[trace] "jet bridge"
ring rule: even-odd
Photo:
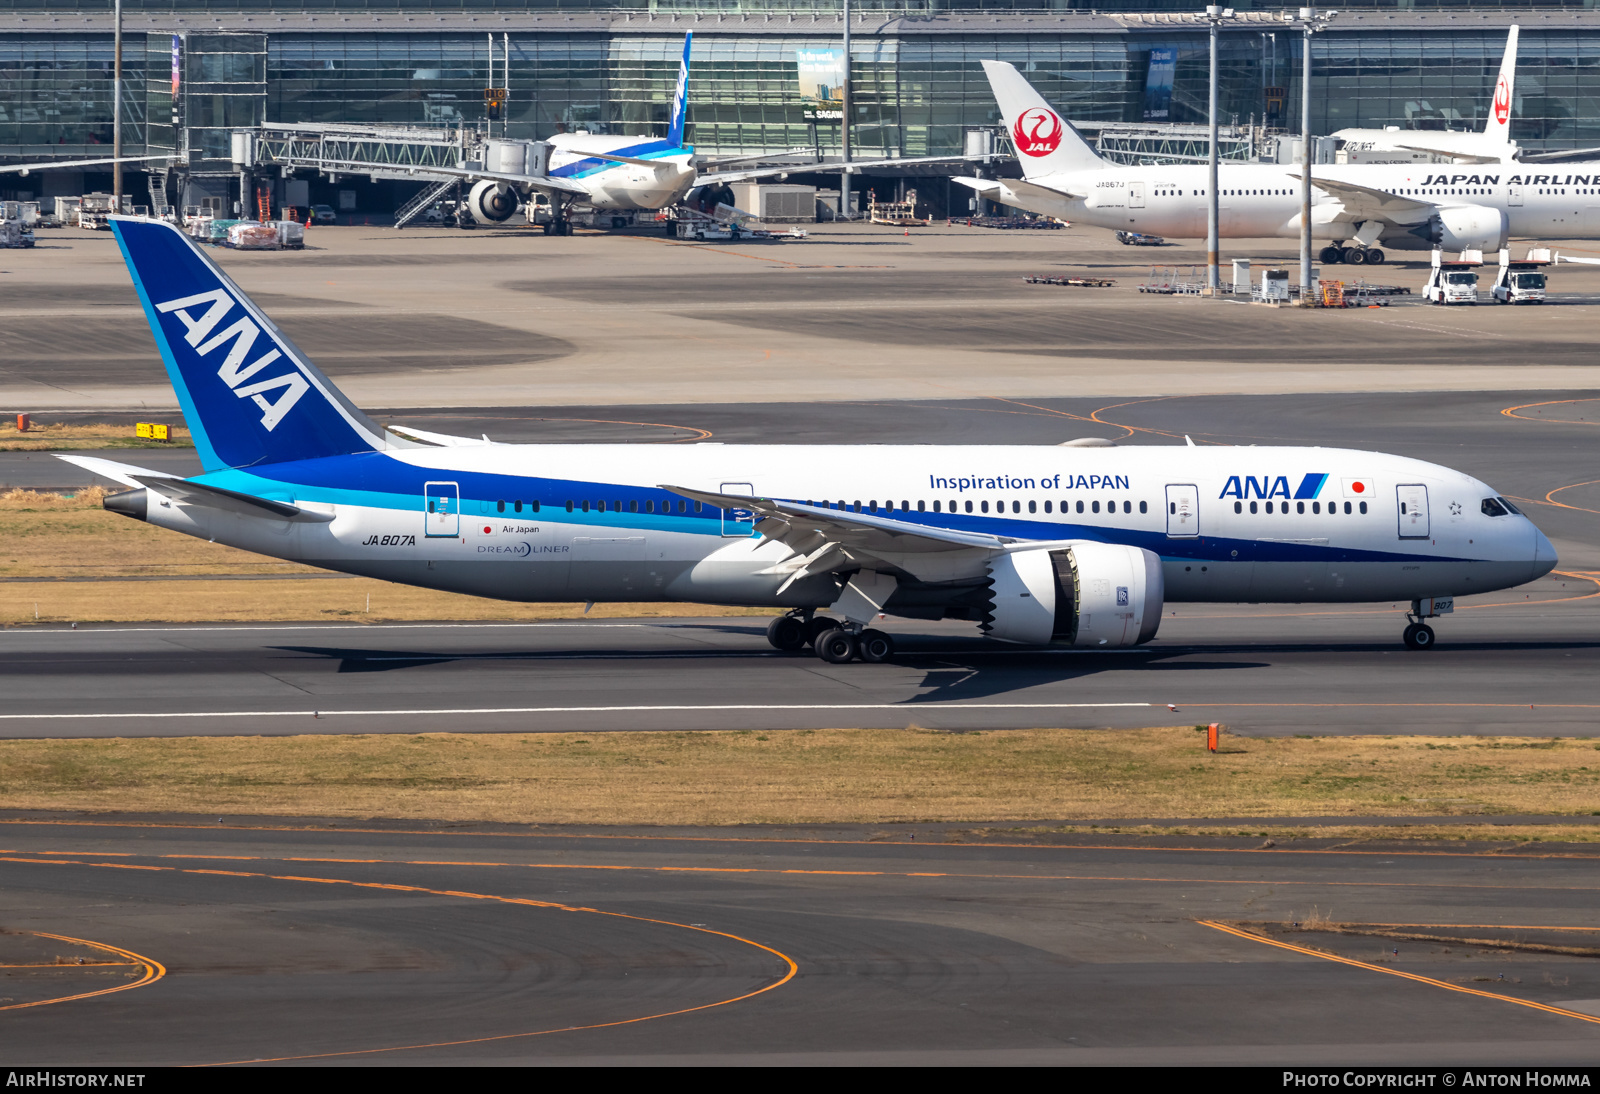
[[[297,171],[316,172],[335,182],[340,176],[362,175],[371,178],[431,183],[396,211],[395,227],[404,227],[477,170],[541,177],[547,174],[550,146],[547,142],[495,139],[476,129],[305,123],[298,124],[266,123],[253,130],[235,130],[233,137],[233,162],[242,171],[275,171],[286,177]]]

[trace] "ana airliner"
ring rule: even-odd
[[[1541,168],[1521,164],[1463,165],[1320,165],[1313,167],[1312,230],[1314,238],[1333,240],[1319,255],[1322,263],[1381,263],[1387,249],[1498,252],[1511,238],[1600,239],[1600,161]],[[954,179],[995,201],[1050,216],[1117,229],[1181,237],[1205,236],[1207,216],[1206,165],[1117,166],[1102,159],[1072,126],[1050,106],[1011,64],[984,60],[984,67],[1014,144],[1024,179]],[[1219,167],[1220,236],[1229,238],[1300,237],[1300,168],[1294,165],[1222,163]]]
[[[112,217],[114,230],[205,469],[188,479],[95,457],[60,457],[131,487],[105,498],[106,509],[168,529],[319,568],[511,601],[683,601],[777,608],[767,636],[777,649],[811,648],[828,662],[891,657],[894,639],[874,626],[882,617],[968,620],[989,637],[1013,643],[1104,649],[1134,646],[1155,638],[1166,602],[1411,602],[1405,644],[1426,649],[1435,636],[1423,619],[1449,611],[1456,596],[1516,586],[1547,574],[1557,561],[1549,540],[1498,491],[1468,475],[1429,462],[1370,452],[1306,447],[740,446],[510,445],[379,426],[355,407],[215,264],[174,226],[142,218]]]

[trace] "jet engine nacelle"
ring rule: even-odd
[[[1501,210],[1478,206],[1459,206],[1439,209],[1430,220],[1429,227],[1432,243],[1447,251],[1479,250],[1487,253],[1497,251],[1506,246],[1508,237],[1508,216]]]
[[[517,211],[521,200],[515,189],[504,183],[488,180],[481,180],[472,187],[467,200],[467,207],[473,218],[483,223],[496,223],[506,221]]]
[[[983,629],[993,638],[1018,643],[1098,648],[1130,647],[1151,640],[1158,630],[1164,602],[1164,584],[1160,560],[1153,552],[1132,546],[1084,542],[1065,549],[1042,549],[1011,552],[990,563],[992,609]]]

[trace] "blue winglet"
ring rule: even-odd
[[[112,216],[112,226],[206,471],[384,449],[382,429],[354,407],[225,274],[176,227],[163,221]]]
[[[692,31],[686,33],[677,84],[673,104],[669,132],[667,140],[671,147],[682,147],[687,114],[687,92],[691,59]]]

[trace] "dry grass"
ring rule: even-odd
[[[193,441],[187,428],[168,421],[171,440],[165,443],[136,437],[134,425],[100,423],[79,425],[32,423],[27,433],[19,432],[14,418],[0,420],[0,451],[55,451],[101,449],[166,448],[193,448]],[[157,415],[157,421],[165,416]]]
[[[0,495],[0,577],[95,578],[91,581],[0,582],[0,625],[40,622],[163,622],[344,620],[366,622],[430,620],[495,621],[581,617],[583,604],[524,604],[496,601],[360,578],[250,581],[226,580],[227,575],[312,575],[323,571],[202,540],[114,514],[100,507],[107,490],[96,486],[68,495],[14,489]],[[771,616],[771,610],[684,604],[597,604],[590,617]],[[213,576],[223,580],[193,580]]]
[[[919,729],[486,735],[454,734],[24,741],[0,742],[0,789],[7,807],[404,818],[542,823],[702,825],[927,821],[961,822],[1130,816],[1363,815],[1521,812],[1580,814],[1593,809],[1600,776],[1600,751],[1590,742],[1501,738],[1289,738],[1239,742],[1227,754],[1206,755],[1200,734],[1182,727],[1133,731],[1031,730],[954,734]],[[1499,839],[1525,837],[1522,829],[1499,828]]]

